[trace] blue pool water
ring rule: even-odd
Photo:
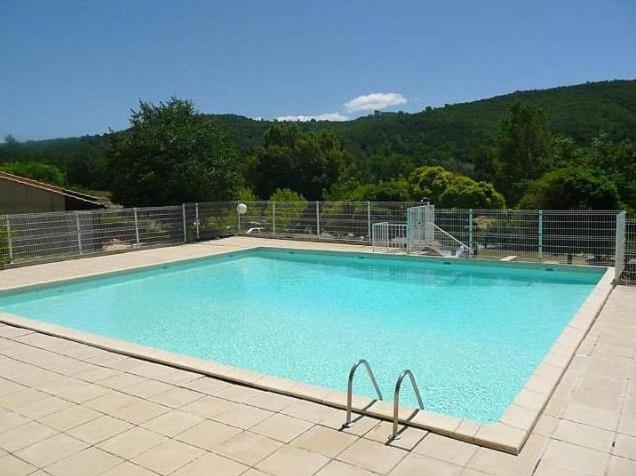
[[[0,296],[0,309],[18,315],[322,386],[345,390],[348,370],[360,358],[368,359],[386,396],[392,395],[392,387],[401,370],[408,368],[416,375],[427,409],[480,422],[496,421],[512,400],[601,276],[601,272],[550,270],[544,266],[530,267],[470,263],[417,258],[277,250],[256,250],[142,271],[80,281],[34,291]],[[372,390],[360,373],[355,392],[373,396]],[[405,387],[403,404],[414,404],[414,398]]]

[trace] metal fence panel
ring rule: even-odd
[[[636,219],[627,219],[625,222],[625,248],[624,265],[619,282],[622,284],[627,284],[636,285]]]
[[[96,210],[13,215],[0,217],[0,266],[63,259],[75,256],[135,249],[150,246],[160,246],[239,235],[306,239],[371,244],[375,223],[387,223],[377,230],[386,250],[402,250],[406,248],[407,210],[421,203],[391,202],[248,202],[245,214],[239,214],[237,210],[238,201],[188,204],[177,206]],[[434,215],[434,241],[438,243],[427,250],[432,254],[441,253],[446,256],[611,266],[622,267],[621,282],[636,284],[636,220],[625,219],[625,252],[617,251],[617,211],[493,210],[435,209]]]

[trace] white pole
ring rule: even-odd
[[[272,203],[272,233],[275,234],[276,232],[276,202],[274,201],[270,203]]]
[[[13,249],[12,244],[11,231],[9,215],[5,215],[6,221],[7,236],[8,246],[8,252],[9,262],[12,262],[13,258]]]
[[[196,232],[196,236],[197,240],[198,240],[200,236],[199,219],[199,205],[197,201],[195,204],[195,220]]]
[[[237,216],[237,234],[240,235],[241,233],[241,216],[238,210],[238,203],[240,202],[237,202],[237,208],[236,206]]]
[[[371,204],[368,200],[367,202],[367,237],[370,237],[371,235]]]
[[[136,245],[139,246],[140,244],[140,240],[138,222],[138,220],[137,207],[133,208],[134,220],[135,231]]]
[[[81,237],[81,231],[80,224],[79,215],[78,211],[75,211],[76,225],[76,229],[78,246],[79,254],[82,254],[83,252]]]
[[[543,249],[543,210],[539,210],[538,225],[538,247],[539,261],[542,261]]]
[[[319,238],[320,235],[320,208],[319,201],[316,201],[316,233]]]
[[[473,255],[473,211],[471,208],[469,211],[469,250],[468,255],[469,257]]]
[[[182,203],[182,210],[183,230],[183,237],[184,243],[187,243],[187,233],[186,214],[186,205]]]

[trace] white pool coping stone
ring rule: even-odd
[[[399,414],[400,423],[489,448],[515,454],[519,453],[574,355],[596,319],[613,288],[614,268],[607,268],[602,277],[512,402],[496,423],[483,424],[437,413],[408,407],[400,407]],[[39,321],[0,311],[0,322],[63,338],[132,357],[159,363],[229,381],[346,410],[346,392],[326,388],[172,352]],[[205,259],[209,257],[262,248],[281,248],[279,241],[271,247],[266,243],[229,250],[211,247],[210,253],[204,256],[167,259],[161,263],[120,268],[116,271],[98,271],[79,274],[70,278],[33,280],[29,284],[0,286],[0,293],[32,290],[94,277],[152,268],[170,263],[180,263]],[[375,401],[367,396],[353,395],[354,412],[386,420],[393,420],[393,405],[385,401]],[[314,244],[304,247],[302,242],[295,241],[289,249],[313,251],[324,251],[351,254],[372,253],[371,249],[361,251],[360,246],[350,246],[354,251],[343,251],[346,246],[325,244],[319,248]],[[514,262],[508,263],[495,260],[458,260],[458,264],[478,264],[488,262],[501,266],[509,265],[535,268],[544,264]],[[575,266],[553,264],[549,266],[560,269],[582,269]],[[420,259],[450,261],[446,258],[423,257]],[[377,256],[396,257],[391,255],[373,254]],[[342,369],[345,376],[348,369]]]

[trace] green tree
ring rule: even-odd
[[[519,202],[519,207],[526,209],[586,209],[611,210],[620,208],[620,200],[618,192],[614,183],[597,170],[572,167],[551,171],[532,183],[528,191]]]
[[[270,197],[265,213],[268,220],[273,214],[273,206],[276,206],[275,214],[276,218],[276,231],[289,231],[302,215],[307,207],[307,202],[303,196],[289,189],[277,189]]]
[[[528,104],[515,103],[501,123],[497,144],[496,186],[510,202],[516,203],[523,193],[529,180],[539,177],[545,166],[545,161],[549,153],[552,142],[552,136],[549,128],[547,116],[543,110],[536,106]]]
[[[238,194],[238,200],[242,202],[254,202],[259,200],[259,199],[254,193],[251,189],[243,187],[239,189]]]
[[[590,147],[587,151],[587,159],[589,166],[600,170],[615,184],[622,201],[633,211],[636,212],[636,146],[630,141],[626,140],[618,142],[614,141],[606,134],[600,134],[593,139]]]
[[[409,201],[410,197],[408,183],[404,179],[400,179],[372,184],[360,184],[348,193],[342,200],[355,201],[371,201],[378,202],[401,201]]]
[[[156,106],[146,102],[140,102],[139,109],[132,112],[129,130],[113,137],[109,152],[109,167],[113,200],[127,206],[165,205],[199,201],[218,201],[236,198],[238,191],[239,179],[237,153],[235,146],[221,130],[197,112],[190,101],[173,98]]]
[[[346,152],[342,144],[332,133],[325,131],[314,133],[302,133],[297,125],[282,123],[273,125],[265,131],[261,145],[257,146],[248,173],[248,181],[252,183],[257,194],[264,197],[269,196],[279,189],[289,188],[313,200],[319,199],[322,195],[340,176],[345,167]]]
[[[369,161],[372,169],[372,176],[374,181],[389,181],[396,178],[405,177],[414,169],[415,165],[411,159],[401,154],[400,154],[387,150],[369,157]]]
[[[409,179],[409,184],[413,200],[420,200],[427,197],[432,203],[445,208],[505,208],[505,199],[494,187],[491,183],[481,181],[477,182],[468,177],[450,172],[439,166],[425,166],[415,169]]]
[[[443,208],[473,208],[496,209],[505,208],[505,198],[498,192],[497,192],[492,184],[487,182],[477,182],[465,176],[457,176],[441,194],[437,203]]]
[[[8,162],[6,163],[0,164],[0,170],[4,171],[8,173],[24,177],[43,182],[60,186],[65,183],[65,175],[59,168],[54,165],[37,162]]]

